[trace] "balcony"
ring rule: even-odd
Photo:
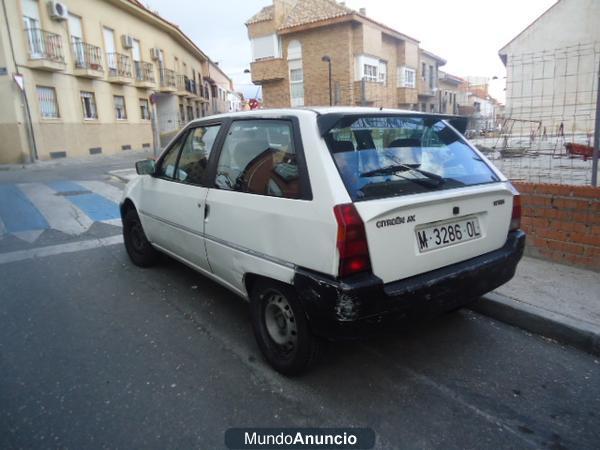
[[[425,80],[421,77],[419,77],[418,80],[418,94],[419,96],[428,97],[434,97],[436,94],[437,90],[437,86],[430,87],[430,86],[427,80]]]
[[[156,83],[154,73],[154,68],[152,63],[141,61],[134,61],[135,79],[134,83],[136,87],[143,88],[154,88]]]
[[[177,74],[176,77],[177,95],[180,96],[187,96],[188,93],[186,89],[186,82],[187,78],[186,76]]]
[[[187,79],[185,88],[188,93],[188,97],[193,98],[197,98],[201,96],[201,92],[195,80]]]
[[[64,70],[66,66],[65,61],[62,40],[60,35],[37,28],[28,28],[25,31],[27,37],[29,64],[31,68],[55,72]]]
[[[130,60],[128,56],[118,53],[107,53],[108,81],[119,84],[127,84],[132,82],[132,73]]]
[[[397,90],[397,99],[398,105],[409,105],[418,103],[418,97],[417,88],[398,87]]]
[[[287,61],[281,58],[272,58],[270,59],[261,60],[251,63],[252,82],[258,84],[264,82],[281,80],[286,78],[288,69]]]
[[[159,70],[160,92],[167,92],[172,93],[177,91],[177,79],[176,75],[174,71],[169,69],[161,68]]]
[[[79,40],[72,40],[72,49],[74,65],[74,75],[86,78],[101,78],[104,72],[102,62],[102,50],[98,47]]]

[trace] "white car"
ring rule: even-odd
[[[213,116],[190,122],[171,142],[157,160],[140,161],[135,165],[140,176],[127,184],[121,206],[125,246],[133,263],[145,267],[155,263],[159,252],[166,253],[250,301],[254,331],[259,345],[270,365],[286,375],[300,372],[313,361],[320,338],[351,337],[398,323],[399,319],[454,310],[511,279],[524,250],[525,235],[520,229],[520,197],[507,179],[457,131],[461,123],[458,118],[407,111],[363,108],[310,108],[254,111]]]

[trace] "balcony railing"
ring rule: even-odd
[[[154,73],[153,64],[148,62],[140,61],[134,61],[135,77],[136,81],[155,82],[155,78]]]
[[[37,28],[29,28],[25,30],[27,37],[29,59],[43,59],[63,63],[65,62],[62,40],[60,35]]]
[[[161,87],[173,88],[177,88],[177,80],[176,75],[174,71],[169,69],[161,68],[160,70],[159,68],[160,84]]]
[[[84,42],[79,40],[72,40],[72,48],[75,67],[78,69],[89,69],[101,72],[103,72],[102,59],[102,53],[101,48]]]
[[[128,56],[123,54],[117,53],[107,53],[107,61],[109,76],[114,77],[119,77],[132,78],[131,64]]]
[[[188,79],[186,81],[186,89],[187,91],[196,95],[200,95],[199,94],[197,87],[197,83],[194,80]]]
[[[180,91],[185,91],[186,89],[186,83],[187,77],[183,75],[178,75],[180,74],[176,75],[177,83],[177,90]]]

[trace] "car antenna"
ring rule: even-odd
[[[381,112],[383,110],[383,106],[381,106],[380,109]]]

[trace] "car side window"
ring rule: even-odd
[[[267,120],[248,120],[232,122],[222,148],[217,167],[215,186],[221,189],[263,195],[295,199],[301,198],[301,192],[297,158],[294,146],[292,123],[285,120],[265,119]]]
[[[176,179],[176,169],[179,152],[181,148],[182,144],[185,140],[186,136],[185,135],[180,137],[168,151],[166,155],[162,158],[161,162],[157,171],[157,176],[162,178],[171,179]]]
[[[178,180],[186,183],[198,185],[202,184],[204,174],[207,169],[208,160],[218,133],[220,129],[220,125],[214,125],[197,127],[191,130],[184,143],[178,165],[177,176]]]

